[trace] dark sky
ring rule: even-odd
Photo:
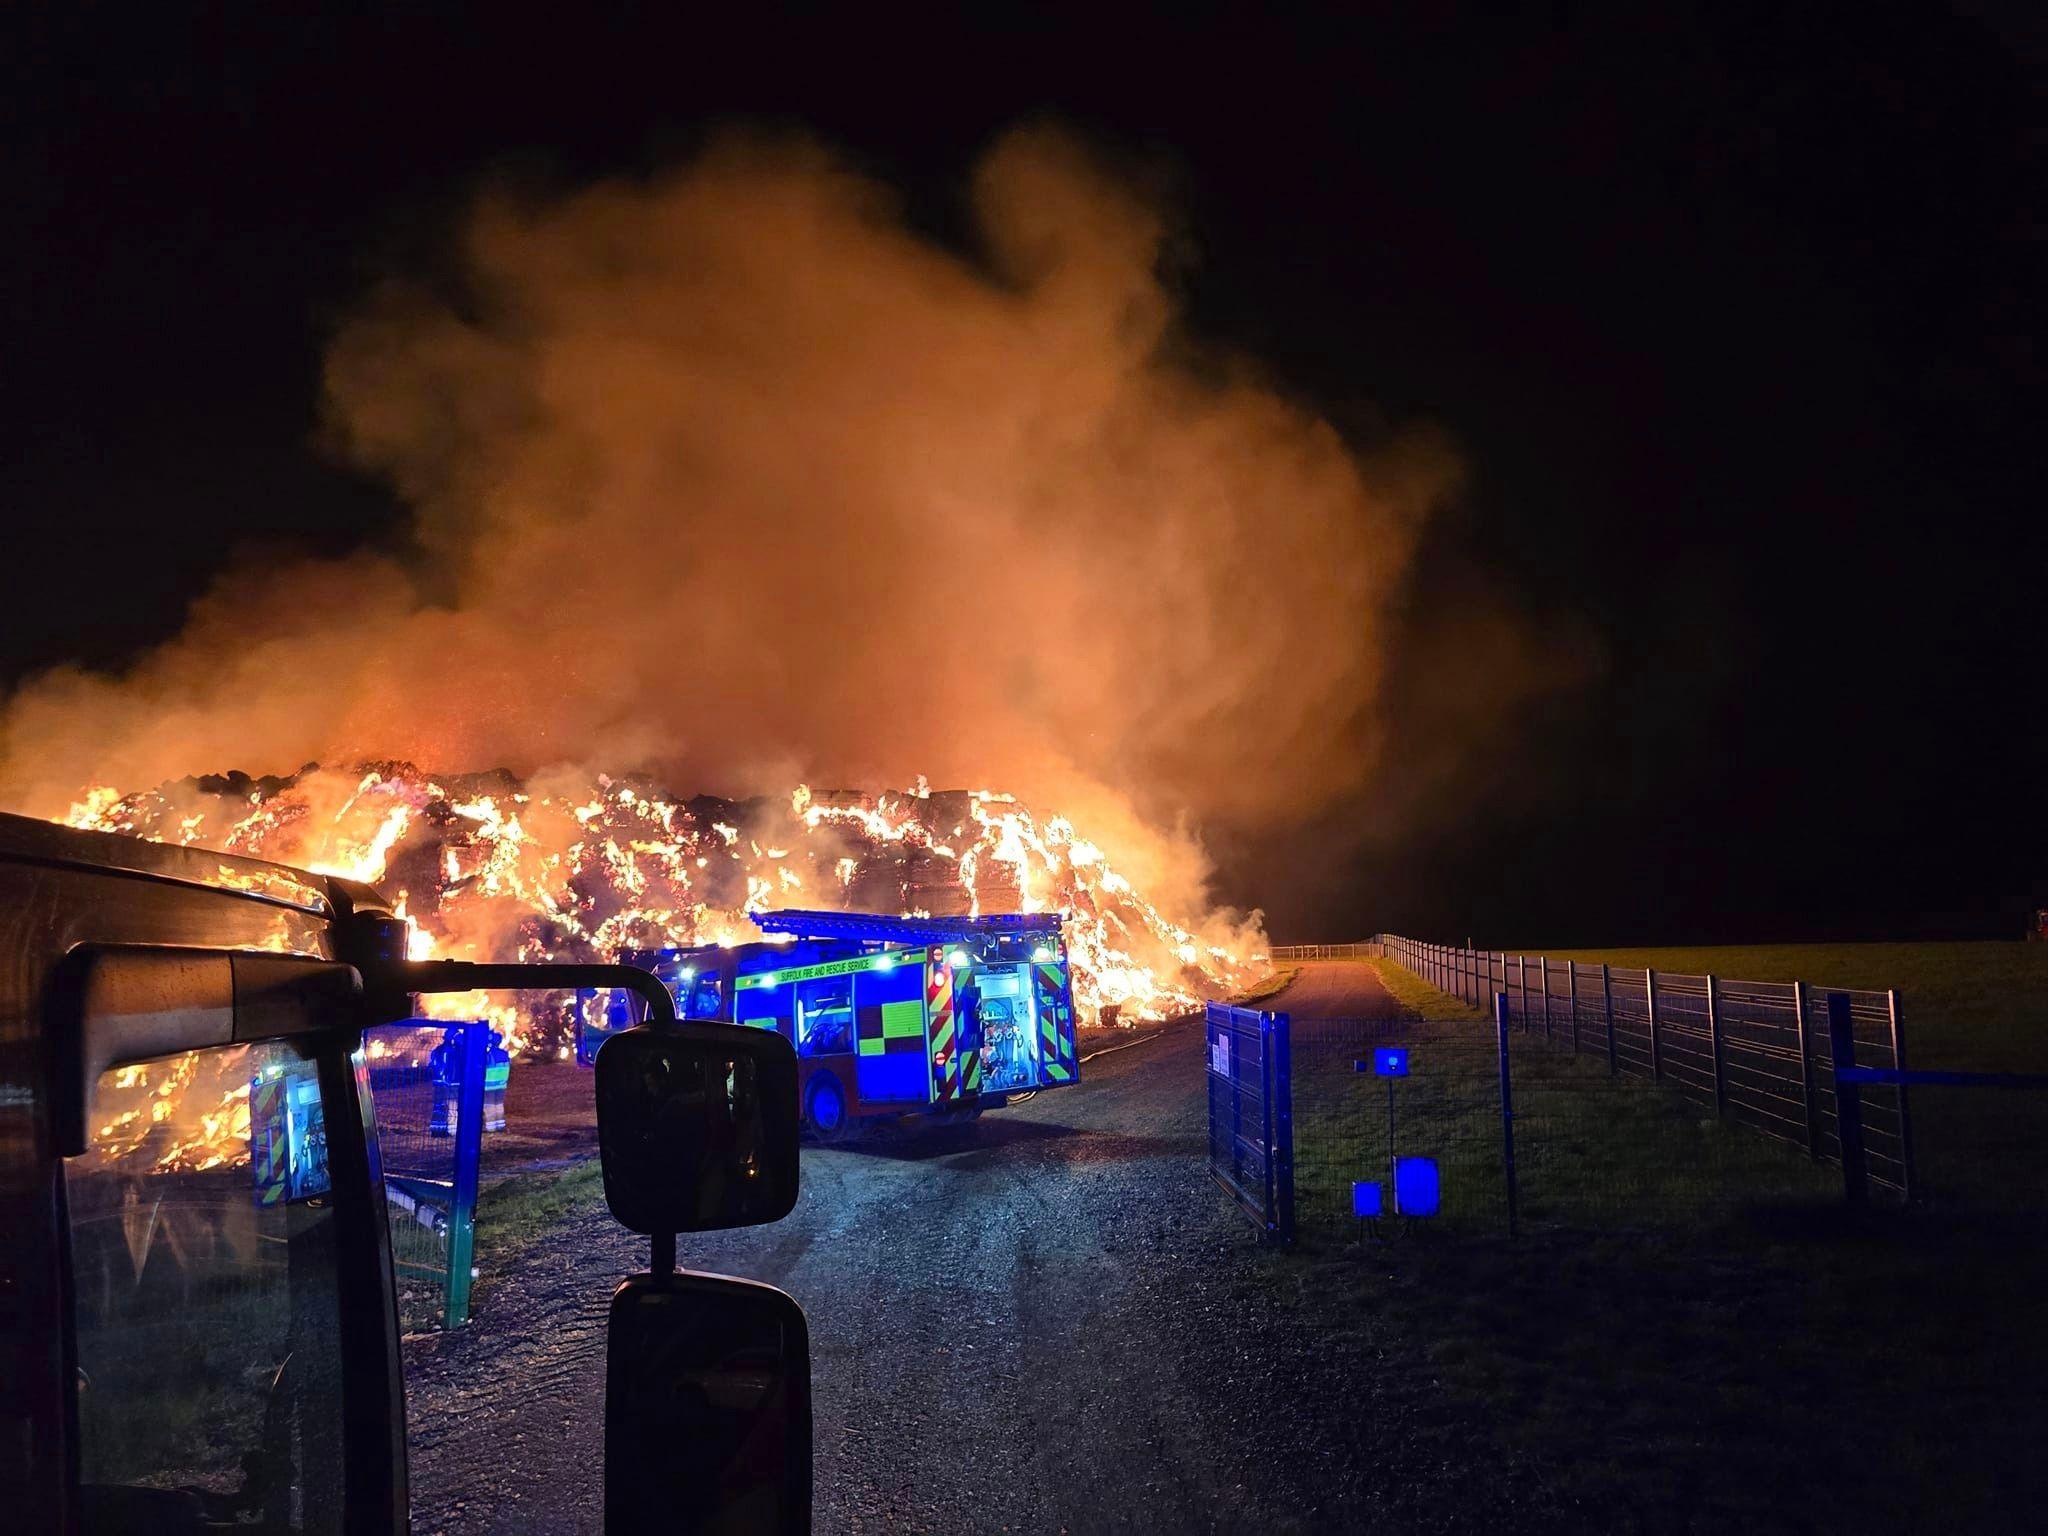
[[[370,20],[308,21],[271,6],[19,7],[8,47],[0,497],[10,524],[0,682],[67,659],[112,666],[177,629],[185,605],[230,555],[271,546],[336,552],[394,535],[403,513],[383,488],[342,471],[314,443],[319,357],[333,326],[378,275],[431,259],[463,198],[488,176],[560,183],[665,165],[731,117],[807,126],[906,188],[914,216],[946,232],[963,171],[1002,127],[1049,114],[1156,168],[1184,215],[1188,312],[1199,335],[1251,350],[1350,431],[1428,420],[1452,434],[1472,467],[1469,492],[1433,529],[1408,596],[1391,765],[1372,797],[1285,837],[1222,847],[1224,896],[1266,906],[1276,937],[1342,937],[1372,926],[1503,944],[2016,933],[2030,900],[2048,901],[2039,282],[2043,256],[2043,33],[2023,7],[1632,7],[1607,20],[1577,6],[1511,25],[1428,6],[1429,18],[1283,24],[1200,6],[1125,13],[981,8],[977,23],[890,33],[877,7],[768,15],[745,37],[678,19],[533,24],[412,4]],[[1453,768],[1431,750],[1470,679],[1444,639],[1471,604],[1501,610],[1581,659],[1582,681],[1519,712]]]

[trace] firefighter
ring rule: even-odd
[[[510,1057],[499,1032],[491,1029],[486,1057],[483,1128],[486,1132],[503,1131],[506,1127],[505,1102],[509,1082]]]
[[[432,1090],[429,1130],[431,1136],[444,1137],[452,1135],[458,1114],[457,1103],[460,1089],[461,1038],[459,1028],[445,1028],[441,1043],[431,1051],[428,1061]]]

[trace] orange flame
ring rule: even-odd
[[[1123,1023],[1163,1018],[1254,980],[1263,968],[1248,942],[1206,937],[1160,913],[1065,816],[1039,817],[1012,796],[994,791],[935,793],[923,784],[899,794],[817,793],[800,784],[787,801],[689,808],[638,783],[606,777],[514,787],[498,779],[432,778],[406,765],[386,765],[348,776],[314,768],[287,780],[230,780],[228,792],[185,782],[124,797],[105,785],[87,788],[64,819],[70,824],[246,853],[395,887],[414,957],[557,959],[610,958],[622,949],[756,941],[752,912],[806,905],[913,913],[1064,912],[1077,1003],[1086,1019],[1114,1008]],[[516,1055],[567,1055],[565,1011],[539,1000],[514,1007],[477,995],[423,999],[433,1018],[491,1018]]]

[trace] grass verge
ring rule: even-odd
[[[1275,968],[1266,980],[1249,990],[1231,999],[1234,1004],[1242,1006],[1265,1000],[1275,996],[1290,986],[1299,974],[1299,966],[1281,966]]]
[[[1372,957],[1359,962],[1370,967],[1380,982],[1409,1016],[1418,1019],[1440,1019],[1485,1022],[1490,1016],[1452,996],[1440,991],[1391,959]]]
[[[489,1187],[479,1194],[475,1224],[476,1265],[481,1272],[473,1291],[473,1298],[486,1297],[537,1242],[565,1220],[603,1206],[601,1163],[594,1153],[564,1167],[517,1174]]]

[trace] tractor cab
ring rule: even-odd
[[[666,987],[631,968],[407,961],[403,924],[369,887],[256,861],[0,815],[0,1307],[0,1501],[10,1530],[59,1534],[214,1531],[396,1533],[407,1529],[405,1422],[390,1241],[362,1032],[410,1016],[419,992],[637,989],[646,1021],[607,1040],[595,1068],[605,1193],[617,1220],[650,1239],[646,1274],[590,1278],[613,1292],[602,1486],[608,1530],[807,1529],[810,1495],[808,1344],[801,1309],[773,1288],[675,1269],[675,1234],[778,1220],[796,1200],[795,1054],[777,1035],[676,1019]]]

